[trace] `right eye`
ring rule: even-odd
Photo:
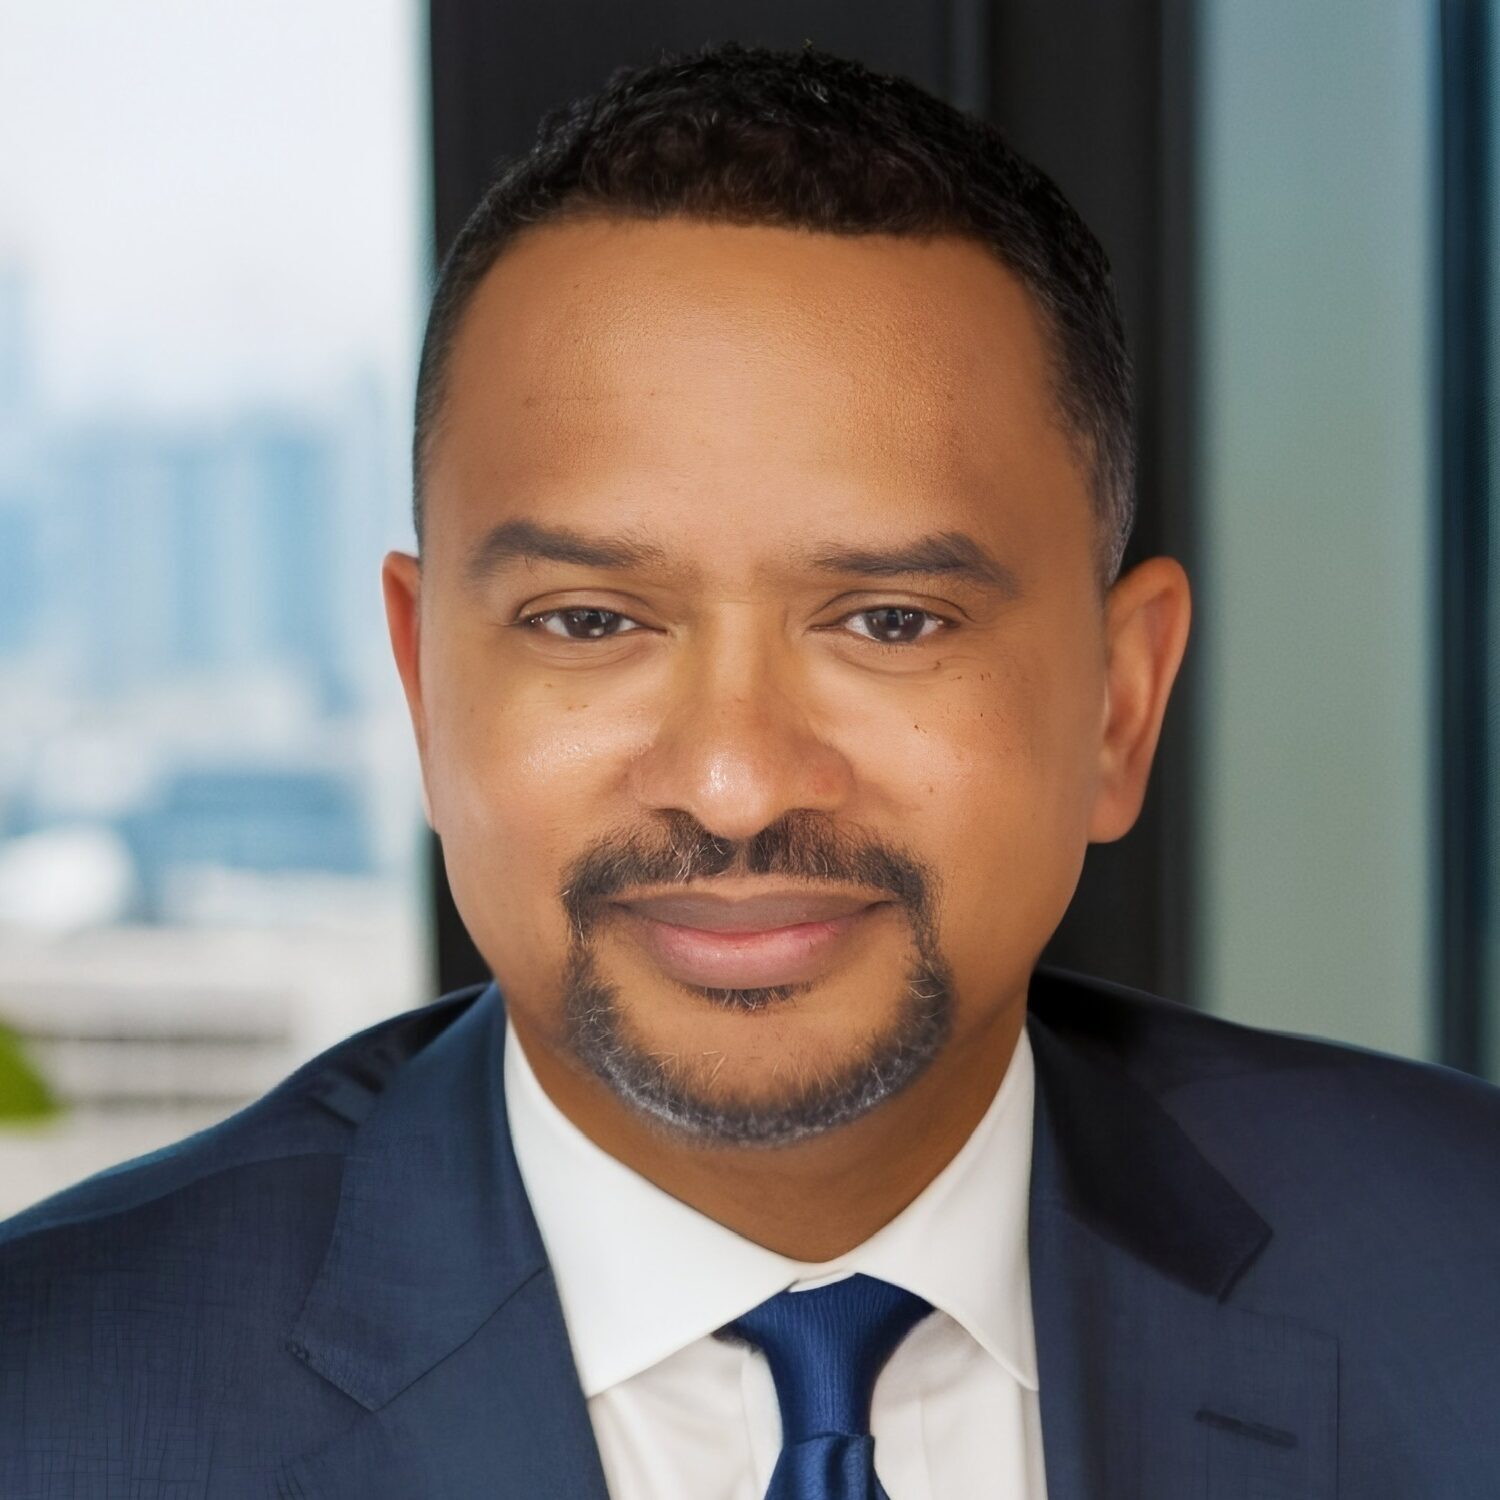
[[[620,621],[635,623],[621,613],[596,607],[572,607],[547,611],[524,617],[516,623],[526,628],[550,634],[557,638],[575,642],[608,639],[623,633],[635,633],[611,628]],[[558,620],[563,622],[561,630],[548,629],[544,622]],[[578,630],[571,629],[576,625]]]

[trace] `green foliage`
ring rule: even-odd
[[[24,1059],[19,1040],[13,1032],[0,1024],[0,1124],[11,1121],[32,1121],[47,1118],[59,1113],[61,1106],[44,1081]]]

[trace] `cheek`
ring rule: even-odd
[[[975,977],[1018,977],[1050,938],[1072,898],[1082,866],[1092,786],[1090,730],[1094,722],[1092,674],[1048,654],[1009,652],[1004,665],[980,668],[986,692],[947,716],[931,748],[925,821],[933,855],[945,877],[943,920],[946,950],[957,967]]]
[[[962,678],[974,689],[957,696],[935,720],[927,748],[928,765],[964,825],[970,813],[985,822],[1015,829],[1018,837],[1056,828],[1083,794],[1091,757],[1090,730],[1096,719],[1094,676],[1073,653],[1059,651],[1054,641],[1010,640],[1002,657],[965,667]]]
[[[546,684],[531,699],[514,695],[487,700],[473,695],[431,733],[435,766],[434,813],[443,837],[468,846],[480,838],[515,872],[556,869],[592,835],[597,838],[599,810],[634,737],[624,722],[613,714],[597,712],[584,695]]]
[[[600,837],[600,807],[610,806],[610,787],[629,735],[617,716],[590,703],[587,692],[542,679],[532,691],[478,691],[485,669],[479,662],[454,659],[429,700],[428,779],[433,814],[454,899],[472,937],[498,979],[523,996],[551,983],[567,949],[566,921],[557,890],[564,866]]]

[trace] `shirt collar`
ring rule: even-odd
[[[787,1287],[859,1271],[901,1285],[953,1318],[1024,1387],[1038,1389],[1027,1252],[1027,1222],[1035,1079],[1029,1039],[1022,1026],[1011,1062],[986,1112],[955,1156],[906,1208],[859,1246],[829,1263],[802,1263],[760,1246],[670,1195],[595,1144],[546,1096],[507,1020],[504,1050],[504,1095],[515,1157],[552,1267],[584,1395],[589,1398],[648,1368]]]

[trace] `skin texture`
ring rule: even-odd
[[[1022,1027],[1031,970],[1073,896],[1088,842],[1119,839],[1135,822],[1191,619],[1187,575],[1172,558],[1148,559],[1101,594],[1086,463],[1055,408],[1048,342],[1024,287],[982,247],[959,238],[847,237],[697,222],[594,219],[529,229],[486,275],[458,330],[442,424],[430,453],[422,559],[392,552],[383,572],[391,639],[419,743],[428,818],[440,836],[458,909],[504,993],[517,1035],[547,1095],[592,1140],[662,1188],[752,1240],[805,1262],[835,1259],[896,1215],[954,1156],[995,1094]],[[689,888],[735,895],[791,884],[885,900],[821,974],[792,992],[728,1004],[669,978],[632,937],[611,898],[673,887],[687,872]],[[814,544],[868,547],[965,532],[1010,572],[1013,590],[987,590],[950,574],[890,577],[813,571],[797,558]],[[518,519],[657,544],[661,561],[611,569],[541,559],[476,573],[474,549],[498,524]],[[578,998],[606,999],[617,1045],[700,1115],[697,1130],[650,1109],[581,1053]],[[818,1109],[833,1084],[868,1077],[874,1052],[911,1031],[914,975],[932,1021],[899,1082],[830,1123]],[[759,1143],[701,1128],[718,1107],[723,1130],[772,1129]],[[559,610],[611,611],[595,616],[512,624]]]

